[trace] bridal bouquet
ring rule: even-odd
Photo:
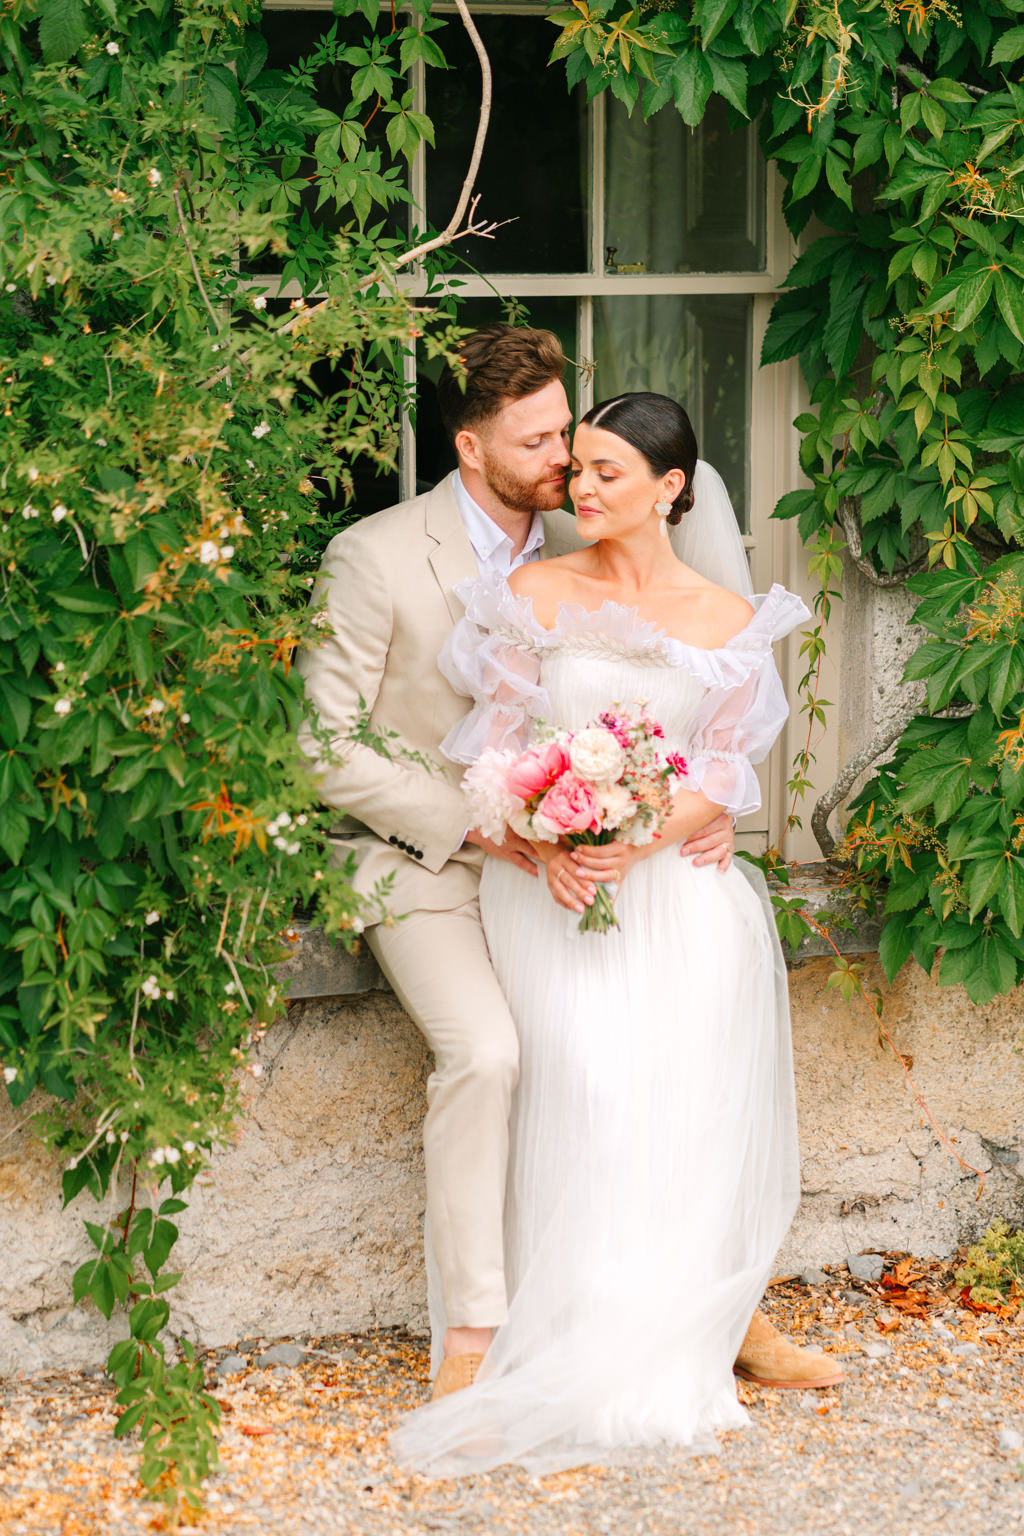
[[[473,823],[486,837],[501,843],[507,825],[527,840],[555,842],[564,837],[572,846],[619,841],[639,847],[654,840],[672,809],[675,784],[688,770],[680,754],[665,754],[656,744],[665,734],[639,700],[635,716],[615,706],[579,731],[557,730],[540,725],[534,743],[522,753],[489,748],[467,771],[462,781]],[[603,885],[598,883],[593,905],[584,912],[579,930],[601,932],[618,925],[611,896]]]

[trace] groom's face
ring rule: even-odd
[[[506,507],[519,512],[550,511],[564,504],[570,457],[568,448],[571,417],[564,386],[555,380],[531,395],[506,402],[498,412],[478,429],[458,434],[456,443],[461,455],[478,471],[489,489]],[[459,444],[459,438],[472,439],[471,443]]]

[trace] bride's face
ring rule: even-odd
[[[647,461],[639,451],[613,432],[582,424],[577,429],[573,441],[569,493],[575,509],[579,535],[587,541],[624,537],[643,528],[657,528],[658,519],[653,506],[660,499],[675,500],[686,480],[681,470],[672,470],[662,476],[654,476]]]

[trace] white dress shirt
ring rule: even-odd
[[[527,538],[521,552],[513,558],[511,539],[479,505],[466,490],[459,471],[455,470],[452,475],[452,485],[461,517],[474,551],[481,577],[496,574],[506,578],[522,565],[541,558],[544,539],[543,520],[539,512],[535,512]]]

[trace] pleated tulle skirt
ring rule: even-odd
[[[487,860],[480,902],[492,958],[521,1035],[521,1076],[514,1103],[506,1212],[506,1258],[511,1309],[471,1388],[419,1409],[397,1428],[391,1445],[402,1466],[435,1476],[467,1475],[513,1461],[538,1474],[586,1462],[613,1460],[655,1445],[714,1450],[716,1430],[745,1424],[731,1367],[798,1201],[799,1183],[786,978],[761,876],[746,866],[696,868],[669,847],[632,869],[615,903],[621,927],[604,935],[578,934],[577,919],[554,905],[544,885],[503,861]],[[437,1285],[431,1292],[435,1363],[445,1324]]]

